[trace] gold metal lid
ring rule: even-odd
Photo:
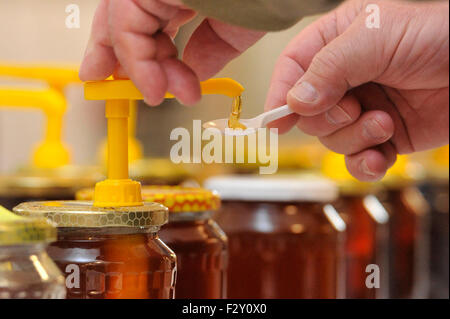
[[[0,246],[21,245],[25,244],[46,243],[55,241],[57,237],[56,228],[49,221],[44,218],[27,218],[16,215],[1,206],[0,207]]]
[[[31,198],[46,197],[55,198],[73,196],[76,191],[82,188],[94,186],[95,182],[103,178],[99,168],[86,166],[66,166],[54,169],[40,169],[29,167],[22,168],[12,175],[0,176],[0,196],[7,197],[27,197]]]
[[[57,227],[97,228],[112,227],[134,227],[145,228],[162,226],[168,222],[168,209],[162,205],[155,203],[146,203],[142,206],[130,207],[114,207],[106,208],[93,206],[93,203],[89,201],[43,201],[41,202],[29,202],[20,204],[14,208],[14,212],[22,216],[37,217],[44,217],[55,223]]]

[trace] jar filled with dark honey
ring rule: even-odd
[[[344,155],[329,153],[324,157],[322,171],[327,177],[332,179],[338,184],[340,195],[334,205],[337,210],[347,225],[346,247],[346,298],[368,299],[381,298],[389,298],[389,257],[388,253],[389,237],[389,214],[374,194],[378,188],[373,184],[361,182],[352,177],[346,168]]]
[[[199,188],[165,187],[143,187],[142,192],[143,200],[149,202],[158,202],[169,208],[169,223],[160,230],[160,238],[177,254],[177,280],[175,298],[180,299],[222,299],[226,297],[226,282],[228,259],[227,238],[224,232],[212,218],[212,214],[220,207],[220,197],[214,192]]]
[[[449,147],[447,146],[433,151],[424,153],[418,156],[417,160],[425,165],[427,178],[420,183],[420,189],[423,194],[430,205],[431,211],[430,260],[431,282],[431,297],[436,298],[449,299]]]
[[[20,204],[14,210],[17,214],[33,217],[45,217],[57,225],[58,239],[47,248],[48,253],[66,277],[67,298],[72,299],[166,299],[173,298],[176,272],[176,256],[161,240],[158,235],[159,228],[168,221],[168,209],[157,203],[147,203],[141,206],[129,207],[102,208],[93,206],[92,202],[74,201],[49,201],[47,202],[32,202]]]
[[[430,206],[416,185],[420,179],[422,168],[411,162],[404,156],[399,156],[396,164],[389,171],[383,182],[384,189],[377,194],[389,214],[390,218],[390,248],[389,252],[390,256],[390,297],[396,299],[415,298],[425,298],[429,297],[430,274],[429,263],[430,253],[429,249],[430,223]]]
[[[210,178],[205,184],[207,188],[218,191],[223,203],[216,219],[227,235],[229,240],[228,298],[342,298],[345,293],[345,266],[344,261],[345,223],[330,203],[337,198],[337,188],[331,181],[309,177],[286,178],[282,177],[229,176]]]
[[[0,299],[64,299],[66,292],[64,285],[64,278],[58,268],[50,258],[46,251],[46,246],[50,243],[56,240],[56,228],[44,218],[34,219],[18,216],[0,206]]]
[[[175,298],[180,299],[222,299],[226,297],[227,251],[227,237],[221,229],[213,219],[212,214],[220,207],[220,199],[217,193],[205,189],[175,186],[144,186],[141,191],[144,202],[154,202],[162,204],[169,209],[169,223],[160,229],[159,236],[177,255],[177,277]],[[93,189],[87,189],[77,192],[77,199],[88,200],[93,197]]]

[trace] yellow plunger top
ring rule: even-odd
[[[139,206],[143,205],[140,183],[129,179],[128,170],[128,119],[130,115],[130,100],[142,100],[143,96],[130,80],[104,80],[102,81],[85,82],[85,98],[88,100],[106,100],[106,114],[108,129],[107,138],[108,142],[108,160],[107,179],[96,184],[94,196],[94,206],[101,207],[112,207]],[[244,89],[239,83],[231,79],[211,79],[201,83],[202,94],[220,94],[232,97],[240,96]],[[168,93],[165,98],[173,98],[174,96]]]

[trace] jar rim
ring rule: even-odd
[[[116,227],[134,227],[147,228],[155,226],[162,226],[168,222],[168,209],[162,205],[155,203],[145,203],[141,206],[131,207],[95,207],[91,201],[51,201],[29,202],[20,204],[13,209],[15,213],[23,216],[36,217],[44,217],[53,222],[60,228],[65,227],[93,228]]]

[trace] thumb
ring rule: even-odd
[[[288,105],[297,113],[304,116],[313,116],[322,113],[335,106],[344,96],[349,89],[378,78],[381,69],[375,62],[380,59],[375,54],[382,51],[377,49],[377,41],[380,37],[380,29],[370,29],[365,26],[365,16],[359,15],[346,31],[321,48],[312,60],[305,73],[289,92],[287,98]]]

